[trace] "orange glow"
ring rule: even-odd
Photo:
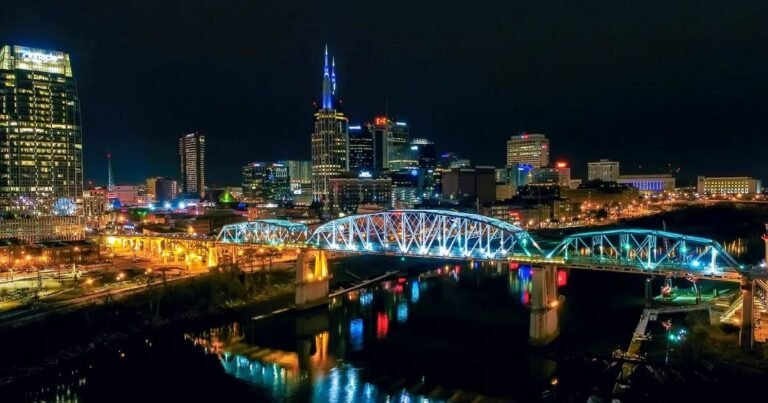
[[[557,162],[556,165],[557,168],[565,168],[567,167],[567,163],[565,162]]]
[[[375,118],[375,124],[378,125],[386,125],[387,123],[387,118],[385,117],[379,116]]]

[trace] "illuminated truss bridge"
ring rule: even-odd
[[[476,260],[514,261],[547,264],[592,269],[622,271],[683,276],[705,276],[737,280],[746,269],[732,258],[719,243],[710,239],[661,231],[637,229],[608,230],[575,234],[566,237],[553,249],[546,254],[526,230],[502,221],[479,215],[443,210],[392,210],[383,212],[350,216],[334,220],[321,225],[311,232],[307,226],[283,220],[261,220],[228,225],[223,228],[217,239],[221,243],[279,246],[300,246],[313,249],[358,254],[372,254]]]
[[[255,244],[277,246],[281,246],[302,245],[306,244],[309,234],[309,230],[306,225],[284,220],[268,219],[259,220],[227,225],[222,228],[217,238],[218,242],[238,244]]]

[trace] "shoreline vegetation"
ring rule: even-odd
[[[294,275],[292,270],[244,272],[235,267],[228,267],[197,277],[166,284],[156,284],[146,291],[109,303],[89,306],[76,311],[53,315],[42,321],[29,323],[17,328],[0,328],[0,340],[10,346],[21,344],[36,348],[9,348],[3,354],[3,365],[0,369],[0,388],[13,385],[40,374],[50,369],[126,339],[145,331],[161,331],[169,325],[176,325],[196,320],[235,315],[245,312],[262,313],[289,306],[293,303]]]

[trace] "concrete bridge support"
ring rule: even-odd
[[[319,250],[305,250],[300,253],[297,259],[296,266],[296,280],[295,305],[297,309],[305,309],[328,303],[329,289],[328,260],[325,251]]]
[[[557,293],[557,268],[551,267],[532,267],[532,286],[529,339],[530,345],[541,346],[548,344],[556,338],[559,334],[559,330],[558,309],[559,301]]]
[[[754,346],[754,339],[753,318],[754,310],[753,306],[754,298],[754,281],[746,276],[742,277],[740,289],[743,297],[742,308],[741,327],[739,341],[740,346],[745,350],[751,350]]]

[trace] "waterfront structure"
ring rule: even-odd
[[[373,136],[369,129],[369,125],[357,125],[353,126],[349,126],[349,170],[357,173],[364,172],[374,172],[374,143]]]
[[[246,200],[260,202],[283,202],[289,200],[291,192],[290,189],[288,166],[280,163],[258,162],[253,162],[242,167],[242,187],[243,195]]]
[[[592,181],[599,180],[605,182],[616,182],[620,175],[620,166],[619,162],[606,159],[600,159],[599,161],[593,162],[588,162],[588,181]]]
[[[356,213],[359,206],[368,204],[381,206],[383,208],[387,208],[391,206],[392,194],[392,180],[388,178],[356,177],[349,176],[347,177],[339,177],[330,179],[330,188],[329,197],[330,207],[335,211],[350,214]]]
[[[637,189],[642,193],[660,193],[675,190],[675,178],[670,174],[659,174],[655,175],[620,175],[617,182],[622,184],[626,184],[632,186]]]
[[[520,135],[511,136],[507,143],[507,166],[512,167],[518,164],[527,164],[535,168],[543,167],[549,165],[549,141],[544,134],[530,134],[524,133]]]
[[[442,196],[447,199],[451,199],[458,200],[467,198],[482,204],[482,203],[495,200],[496,196],[495,167],[489,166],[477,166],[473,168],[454,168],[442,173],[441,183],[442,185]]]
[[[189,196],[201,198],[205,196],[205,182],[206,174],[205,151],[205,136],[197,132],[182,136],[179,140],[179,148],[181,175],[181,191]]]
[[[337,98],[336,89],[335,58],[329,66],[327,45],[325,52],[321,101],[314,114],[314,131],[311,137],[312,175],[313,196],[315,200],[327,200],[330,190],[330,179],[337,177],[343,172],[349,170],[348,156],[349,152],[348,131],[348,120],[341,110],[341,104]]]
[[[68,53],[20,46],[4,45],[0,49],[0,150],[4,156],[0,160],[0,211],[22,213],[36,216],[55,215],[73,215],[77,213],[77,206],[81,206],[83,194],[83,165],[81,117],[79,97]],[[54,206],[64,204],[76,207],[62,210]]]
[[[762,192],[761,180],[745,176],[739,177],[711,177],[699,176],[697,179],[697,191],[699,194],[722,195],[753,194]]]

